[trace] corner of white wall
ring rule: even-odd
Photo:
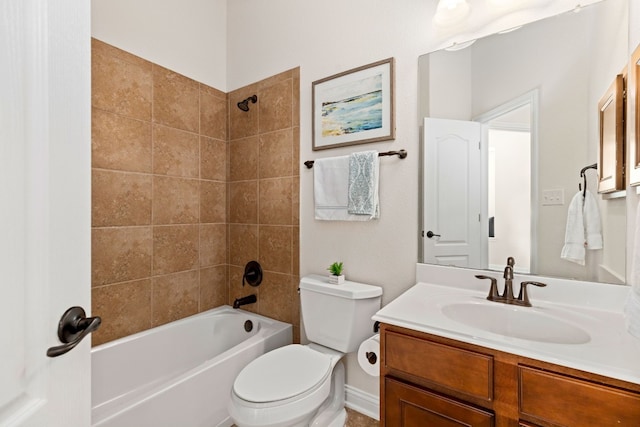
[[[186,2],[182,0],[91,0],[92,9],[91,32],[93,37],[202,83],[223,91],[227,91],[227,0],[190,0]]]

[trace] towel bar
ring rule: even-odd
[[[377,155],[380,157],[397,155],[400,159],[403,159],[407,157],[407,151],[403,149],[398,151],[393,151],[381,152]],[[313,168],[314,160],[304,161],[304,165],[309,169]]]
[[[594,164],[583,167],[580,172],[580,177],[582,177],[584,182],[584,189],[582,189],[580,183],[579,184],[579,191],[582,190],[583,192],[583,198],[586,196],[587,186],[586,170],[591,169],[596,169],[597,171],[597,163],[594,163]]]

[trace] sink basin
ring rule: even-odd
[[[464,302],[460,303],[450,303],[442,306],[441,310],[444,315],[452,320],[474,328],[504,336],[539,342],[563,344],[583,344],[588,342],[592,339],[587,332],[579,327],[567,322],[556,316],[531,308],[521,307],[496,303]]]

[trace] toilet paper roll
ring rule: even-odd
[[[359,347],[357,356],[360,367],[369,375],[377,377],[380,375],[379,367],[380,361],[380,339],[379,334],[377,334],[362,342]]]

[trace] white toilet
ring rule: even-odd
[[[329,284],[328,277],[312,275],[302,278],[299,286],[302,318],[307,338],[311,343],[307,345],[292,344],[264,354],[247,365],[237,377],[234,383],[228,408],[231,418],[238,427],[343,427],[346,421],[346,412],[344,408],[344,368],[341,358],[347,353],[357,351],[360,343],[373,334],[373,322],[370,318],[380,309],[382,288],[348,281],[340,285]]]

